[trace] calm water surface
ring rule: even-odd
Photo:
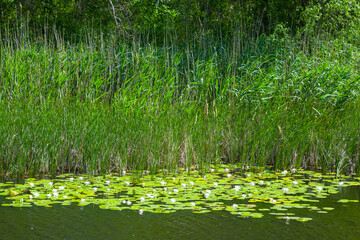
[[[360,203],[349,203],[345,204],[336,202],[342,198],[360,200],[360,186],[343,188],[339,194],[330,196],[326,199],[322,199],[315,205],[321,207],[334,207],[335,209],[327,214],[321,214],[305,209],[289,210],[298,216],[311,217],[312,221],[302,223],[291,220],[287,223],[265,212],[262,219],[244,219],[226,212],[219,211],[203,214],[195,214],[190,211],[180,211],[168,214],[161,214],[145,213],[141,216],[136,212],[128,210],[124,211],[114,211],[100,209],[96,206],[65,206],[57,205],[51,208],[37,207],[26,208],[0,207],[0,239],[297,239],[315,239],[360,240]],[[4,197],[0,195],[0,203],[6,202]],[[270,205],[262,204],[256,208],[267,207]]]

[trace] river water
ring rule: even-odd
[[[169,214],[149,213],[145,212],[140,216],[138,212],[129,210],[117,211],[100,209],[94,205],[80,207],[76,205],[64,206],[55,204],[52,208],[38,207],[21,208],[9,207],[0,207],[0,239],[253,239],[307,239],[337,239],[356,240],[360,239],[360,203],[339,203],[338,199],[347,199],[360,200],[360,186],[353,186],[342,189],[338,194],[332,195],[315,204],[320,207],[331,207],[336,208],[325,215],[305,209],[296,209],[295,212],[298,216],[311,217],[313,221],[299,222],[292,220],[277,219],[275,215],[264,214],[262,219],[242,218],[224,211],[214,211],[210,213],[197,214],[190,211],[179,211]],[[6,203],[5,196],[0,196],[0,203]]]

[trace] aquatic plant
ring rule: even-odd
[[[352,174],[360,171],[358,158],[359,154],[358,132],[360,120],[359,103],[360,82],[359,77],[359,51],[358,46],[334,39],[318,38],[308,42],[294,37],[287,36],[281,39],[265,35],[247,39],[237,30],[234,39],[218,41],[208,35],[178,45],[172,38],[166,46],[159,46],[140,39],[130,43],[89,35],[87,42],[77,43],[66,42],[57,35],[35,38],[5,34],[0,41],[0,176],[34,177],[49,174],[53,176],[63,173],[87,173],[93,175],[131,171],[135,178],[145,170],[155,173],[166,169],[171,173],[181,167],[207,172],[211,171],[211,164],[234,163],[249,167],[272,165],[275,169],[291,171],[300,167],[320,171]]]
[[[312,220],[305,216],[296,216],[291,209],[307,209],[312,212],[325,213],[334,209],[329,207],[317,208],[316,203],[330,195],[337,193],[342,187],[360,185],[360,177],[335,176],[334,174],[324,175],[299,169],[294,173],[285,175],[268,171],[260,171],[250,172],[245,169],[240,172],[231,171],[233,178],[228,178],[223,168],[228,166],[224,164],[222,168],[215,167],[214,173],[203,175],[195,170],[190,172],[183,170],[175,174],[168,174],[164,172],[154,175],[145,174],[139,179],[132,181],[131,174],[124,176],[113,174],[98,176],[63,174],[54,179],[28,179],[22,184],[17,184],[12,182],[0,183],[0,195],[6,196],[7,201],[1,206],[12,207],[29,207],[34,206],[51,207],[55,204],[69,205],[74,204],[81,206],[92,204],[102,209],[117,210],[123,210],[128,209],[138,211],[140,215],[148,213],[169,213],[181,210],[189,210],[195,213],[205,213],[222,210],[243,218],[260,218],[266,213],[276,216],[281,219],[303,221]],[[338,203],[347,203],[358,202],[357,200],[341,199]],[[235,165],[230,165],[229,169],[236,169]],[[339,185],[340,179],[343,184]]]

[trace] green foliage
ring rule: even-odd
[[[352,41],[357,38],[359,33],[360,19],[360,5],[359,1],[355,0],[346,1],[340,0],[314,0],[316,1],[311,1],[309,5],[302,14],[302,18],[305,24],[304,29],[308,34],[312,34],[325,33],[336,36],[341,36],[349,38],[350,37]]]
[[[54,0],[41,1],[37,0],[7,0],[0,3],[0,29],[17,27],[28,28],[35,35],[40,31],[47,32],[54,27],[64,34],[66,39],[73,39],[75,35],[84,35],[84,29],[89,28],[107,34],[116,28],[121,37],[132,37],[146,39],[159,45],[169,44],[169,39],[182,42],[208,35],[214,36],[218,41],[233,39],[235,33],[240,33],[247,38],[256,38],[263,33],[270,34],[280,25],[290,29],[289,33],[310,36],[314,36],[320,33],[335,37],[343,37],[355,43],[359,33],[359,24],[360,4],[358,0],[345,1],[341,0],[298,0],[294,1],[282,0],[250,0],[244,1],[226,0],[222,1],[208,0],[203,1],[197,0],[161,0],[157,1],[137,0],[133,1],[127,0],[66,0],[62,1]]]

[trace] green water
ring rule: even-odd
[[[309,217],[314,220],[307,222],[287,221],[265,213],[262,219],[242,218],[224,211],[214,211],[210,213],[196,214],[186,210],[168,214],[150,213],[146,212],[140,216],[137,211],[126,210],[118,211],[104,210],[94,205],[90,205],[81,207],[76,205],[64,206],[57,204],[50,208],[38,207],[25,208],[5,207],[0,207],[0,239],[298,239],[359,239],[360,233],[360,203],[339,203],[338,199],[347,199],[360,200],[360,186],[343,187],[338,194],[331,195],[314,204],[319,207],[334,207],[332,211],[322,214],[306,209],[296,209],[292,211],[298,216]],[[4,196],[0,196],[0,204],[7,202]],[[268,206],[265,202],[257,207]]]

